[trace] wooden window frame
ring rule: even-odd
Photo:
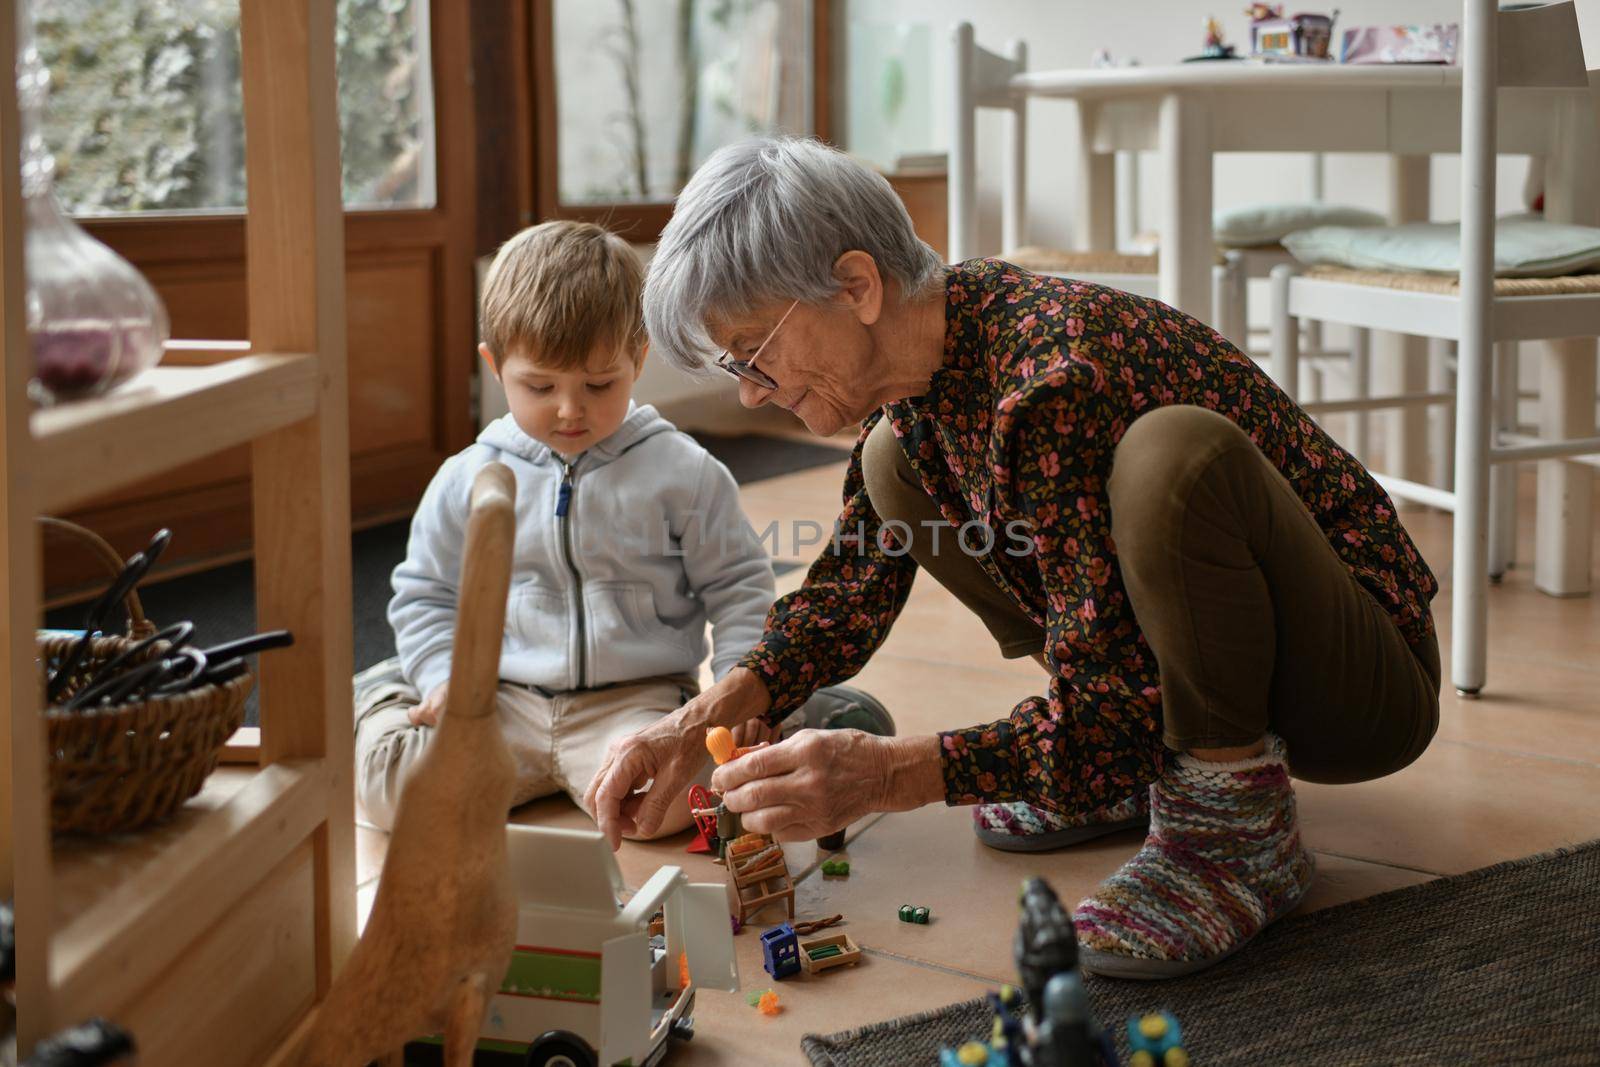
[[[520,109],[532,134],[518,159],[518,168],[530,182],[521,213],[528,221],[567,218],[599,223],[640,243],[655,243],[673,211],[672,201],[569,204],[559,202],[558,88],[556,84],[553,0],[523,0],[513,26],[527,44],[528,96]],[[812,31],[811,135],[832,144],[834,128],[831,87],[834,49],[833,0],[810,0]]]

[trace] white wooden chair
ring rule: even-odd
[[[1453,390],[1302,405],[1313,414],[1454,402],[1454,490],[1377,474],[1390,495],[1455,512],[1453,559],[1452,682],[1463,695],[1477,695],[1486,681],[1487,579],[1506,568],[1515,516],[1511,463],[1541,460],[1535,582],[1556,596],[1587,593],[1591,546],[1592,472],[1562,460],[1600,454],[1600,437],[1595,436],[1595,337],[1600,334],[1600,274],[1544,279],[1495,279],[1493,269],[1496,152],[1548,153],[1548,165],[1587,175],[1599,174],[1595,109],[1572,2],[1498,12],[1494,0],[1465,0],[1461,109],[1462,180],[1461,267],[1459,278],[1319,268],[1300,274],[1281,266],[1273,274],[1273,355],[1275,376],[1293,396],[1298,378],[1299,319],[1311,318],[1352,327],[1355,348],[1365,353],[1369,330],[1380,329],[1457,343],[1456,382]],[[1545,340],[1540,439],[1516,432],[1515,344]],[[1593,223],[1595,202],[1546,204],[1551,220]],[[1594,190],[1593,178],[1566,187]]]
[[[1011,78],[1027,69],[1026,43],[1014,40],[1006,56],[976,45],[971,23],[959,22],[952,30],[952,142],[949,167],[949,257],[955,263],[979,254],[976,171],[976,115],[982,107],[1009,113],[1004,156],[1006,167],[1002,197],[1001,257],[1034,272],[1073,277],[1152,298],[1158,296],[1158,257],[1129,255],[1115,252],[1065,252],[1026,245],[1026,98],[1011,91]],[[1241,258],[1220,256],[1213,273],[1213,324],[1219,333],[1242,346],[1245,339],[1244,283]]]

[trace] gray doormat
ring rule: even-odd
[[[1287,920],[1270,929],[1246,951],[1199,975],[1158,984],[1088,978],[1095,1016],[1118,1033],[1119,1054],[1128,1056],[1123,1024],[1131,1014],[1164,1008],[1178,1016],[1193,1062],[1201,1067],[1270,1064],[1320,1065],[1479,1064],[1591,1065],[1600,1063],[1600,840],[1394,891]],[[938,1048],[988,1036],[990,1017],[982,999],[836,1034],[804,1036],[801,1046],[815,1067],[913,1067],[936,1064]]]

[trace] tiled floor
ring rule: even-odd
[[[1481,700],[1463,701],[1446,685],[1439,736],[1418,763],[1387,779],[1358,786],[1299,786],[1305,836],[1318,853],[1320,876],[1304,908],[1315,909],[1600,835],[1600,598],[1555,600],[1533,590],[1531,568],[1524,565],[1491,590],[1489,687]],[[969,998],[1013,975],[1010,954],[1018,882],[1028,874],[1045,874],[1069,902],[1088,890],[1137,848],[1138,834],[1119,835],[1069,852],[1032,857],[994,853],[976,844],[966,810],[934,807],[879,817],[856,826],[845,853],[853,865],[849,879],[822,879],[811,843],[790,848],[801,918],[841,912],[866,957],[859,966],[778,984],[785,1010],[777,1017],[760,1016],[740,995],[702,993],[697,1003],[697,1038],[668,1061],[680,1065],[805,1063],[798,1040],[806,1032],[829,1032]],[[856,681],[888,703],[903,731],[917,733],[1001,717],[1021,698],[1041,690],[1044,676],[1030,660],[1002,661],[980,624],[934,582],[922,578],[888,641]],[[842,468],[834,465],[760,483],[745,489],[744,504],[759,529],[768,520],[832,522],[839,500]],[[720,880],[721,869],[703,857],[684,854],[685,839],[624,847],[618,857],[626,882],[636,887],[661,863],[682,863],[696,880]],[[1448,650],[1450,521],[1446,515],[1420,510],[1406,513],[1407,524],[1446,587],[1434,604]],[[577,827],[588,822],[569,802],[552,799],[522,809],[515,818]],[[361,829],[362,903],[368,905],[383,853],[383,835]],[[746,989],[768,987],[756,937],[748,931],[736,940]],[[905,901],[931,907],[934,921],[925,927],[900,924],[895,911]],[[779,578],[780,593],[800,584],[802,570]],[[1524,556],[1532,547],[1531,517],[1523,517]]]

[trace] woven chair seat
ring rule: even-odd
[[[1037,246],[1025,246],[1001,255],[1001,259],[1030,271],[1076,274],[1110,274],[1153,275],[1158,273],[1159,261],[1157,255],[1137,255],[1112,252],[1076,252]]]
[[[1314,280],[1455,296],[1460,294],[1459,276],[1454,275],[1378,271],[1331,267],[1315,267],[1301,276]],[[1567,295],[1600,293],[1600,273],[1541,278],[1494,278],[1494,296],[1501,297]]]

